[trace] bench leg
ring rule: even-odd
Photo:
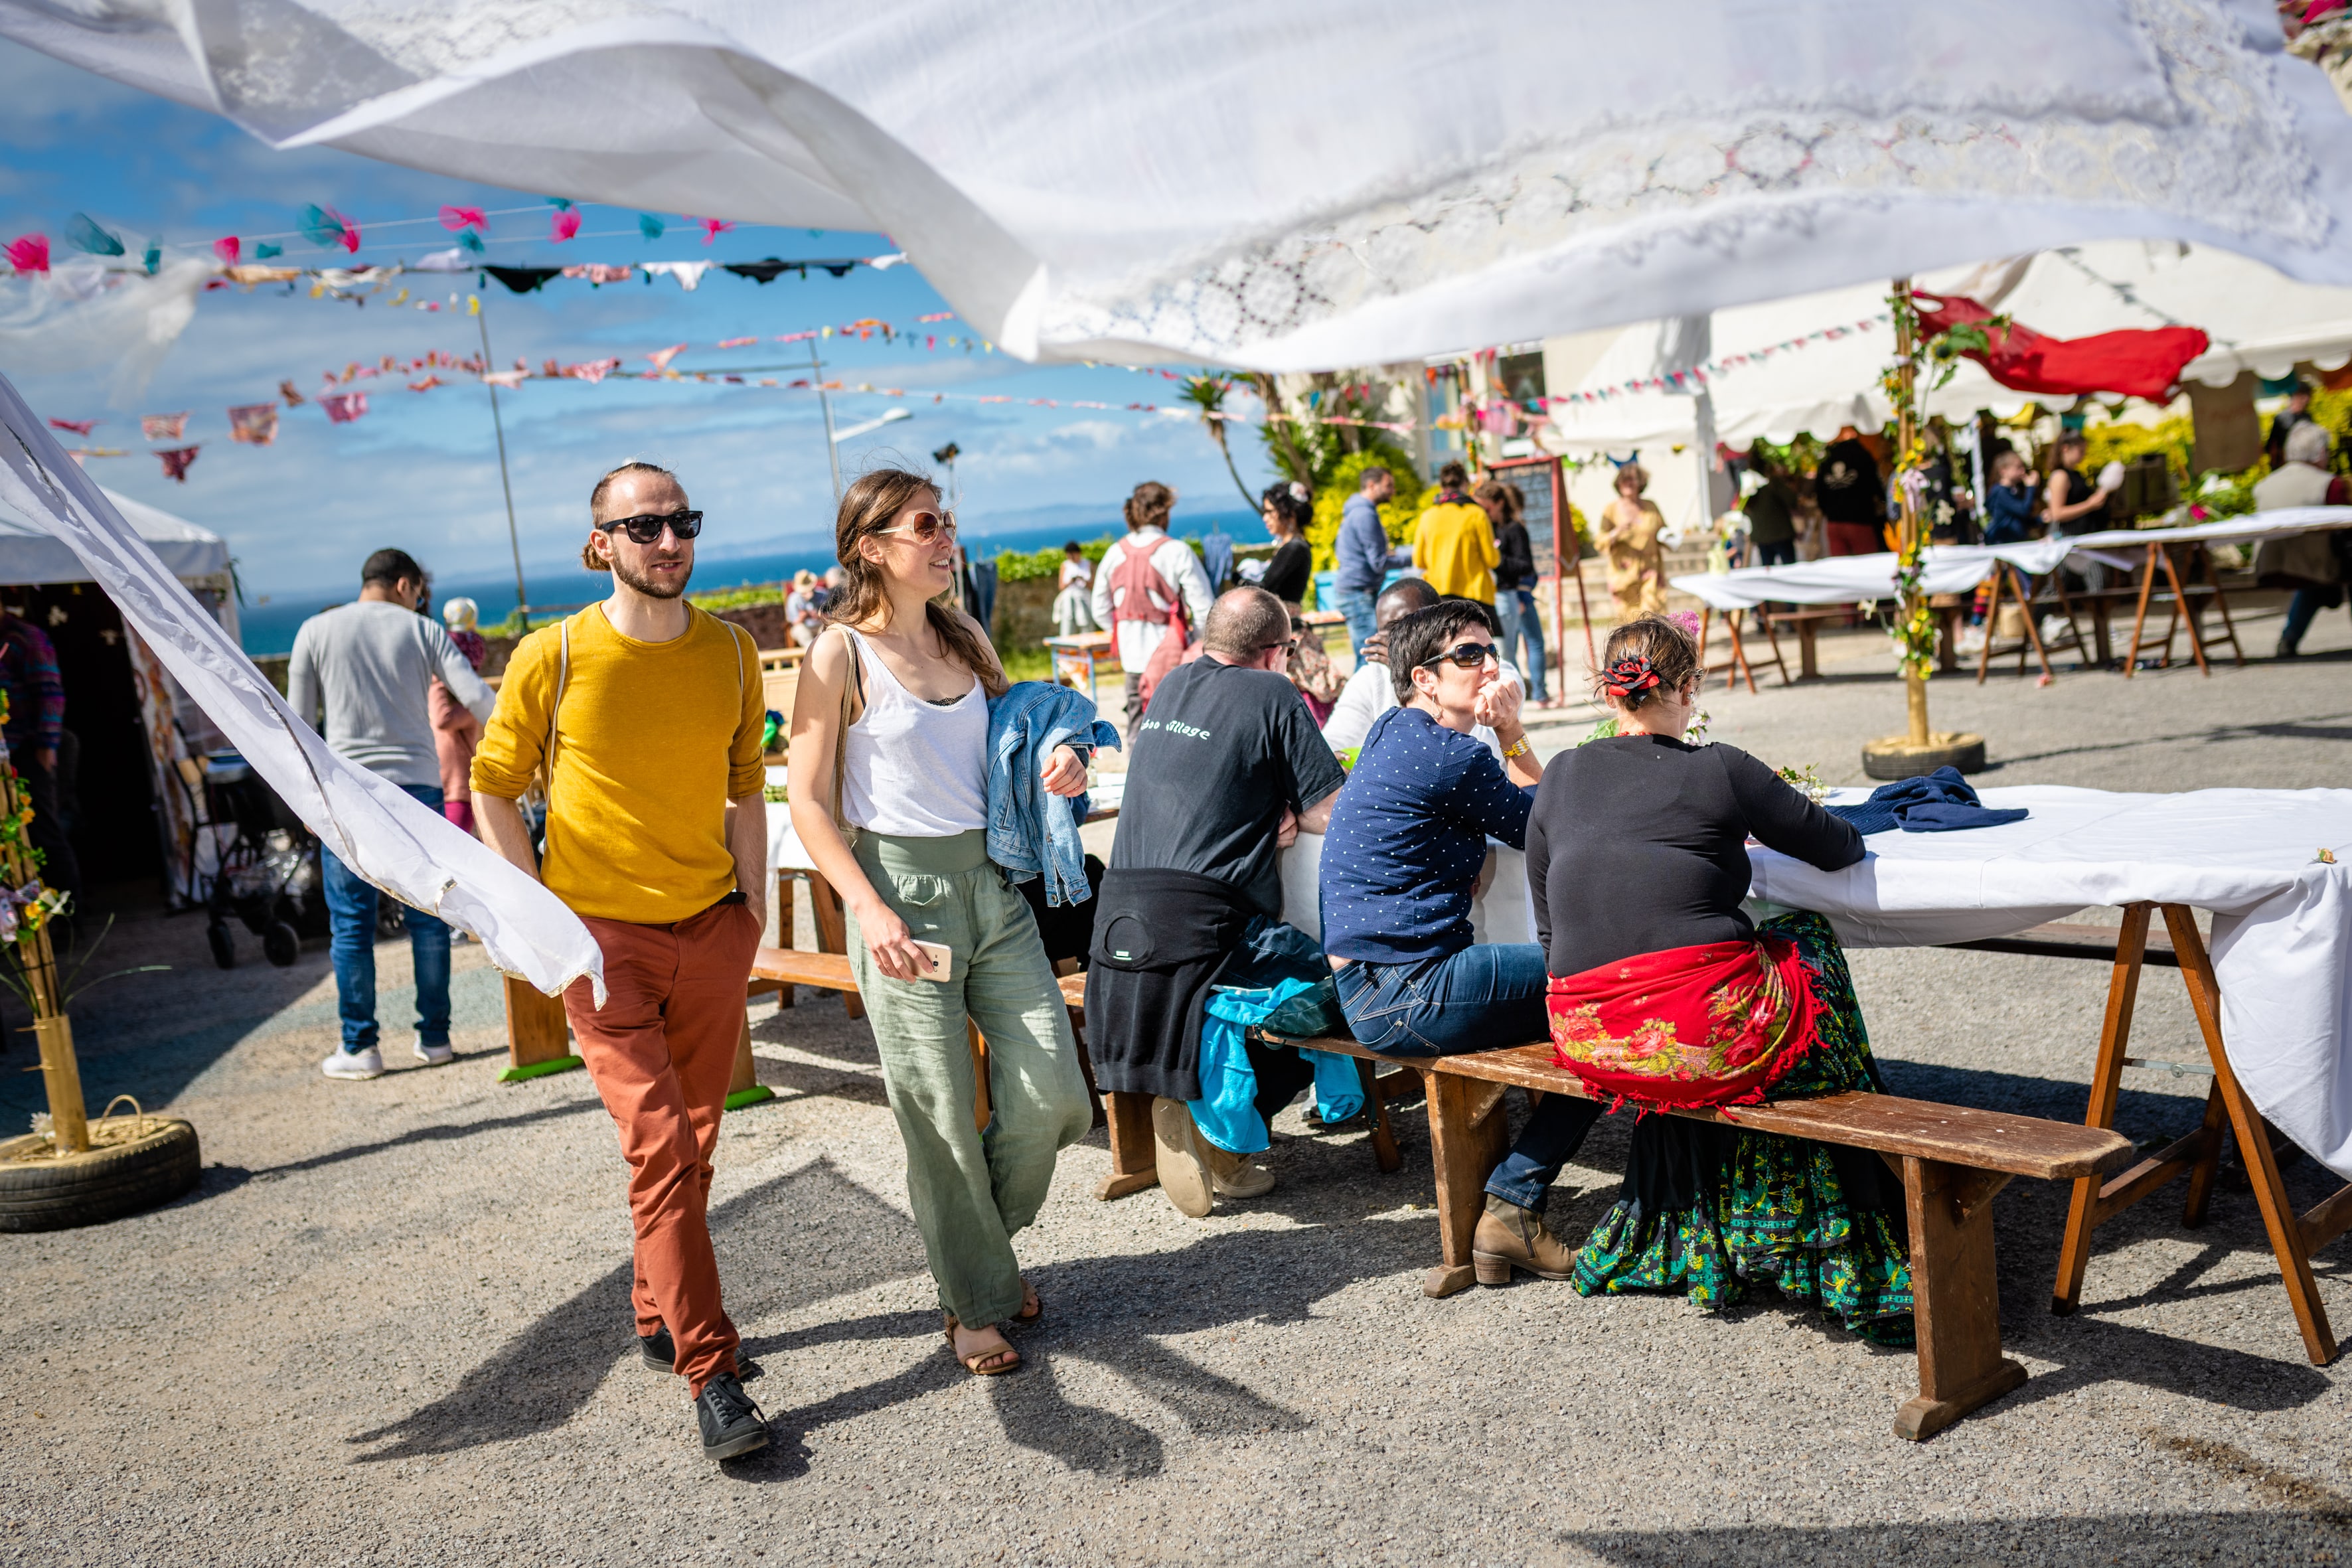
[[[502,977],[509,1063],[499,1075],[499,1082],[513,1082],[583,1066],[583,1060],[572,1050],[564,1005],[561,997],[546,997],[526,982],[508,974]]]
[[[1437,1210],[1440,1217],[1442,1262],[1424,1276],[1424,1295],[1440,1299],[1468,1288],[1475,1279],[1471,1252],[1473,1235],[1484,1204],[1484,1184],[1507,1152],[1507,1123],[1504,1110],[1504,1085],[1424,1070]]]
[[[1906,1156],[1903,1163],[1911,1246],[1920,1394],[1899,1407],[1893,1425],[1896,1436],[1921,1442],[1969,1413],[2021,1384],[2028,1376],[2022,1365],[2001,1355],[1990,1196],[2008,1179],[1953,1164]]]
[[[773,1090],[760,1083],[757,1079],[747,1016],[739,1034],[739,1042],[728,1092],[723,1102],[724,1110],[733,1111],[775,1098]]]
[[[1156,1152],[1152,1125],[1152,1095],[1115,1090],[1106,1095],[1112,1169],[1097,1188],[1097,1199],[1107,1201],[1157,1185]]]
[[[1393,1173],[1402,1167],[1402,1155],[1376,1076],[1374,1063],[1357,1058],[1356,1065],[1365,1100],[1364,1117],[1370,1133],[1370,1141],[1378,1169],[1383,1173]]]
[[[777,874],[774,898],[778,932],[777,946],[789,950],[795,945],[795,877],[791,871],[781,871]],[[796,998],[796,987],[790,984],[778,984],[773,987],[778,1009],[793,1007]]]

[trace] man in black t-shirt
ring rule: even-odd
[[[1311,940],[1280,926],[1279,851],[1301,831],[1322,832],[1344,774],[1285,670],[1293,639],[1287,608],[1265,590],[1244,586],[1216,599],[1204,626],[1204,655],[1170,673],[1156,689],[1146,717],[1135,732],[1113,852],[1097,899],[1087,1004],[1090,1051],[1101,1089],[1152,1094],[1160,1185],[1183,1213],[1207,1215],[1214,1195],[1255,1196],[1272,1188],[1273,1176],[1246,1154],[1227,1152],[1202,1138],[1185,1102],[1202,1099],[1201,1033],[1209,990],[1242,954],[1286,945],[1293,953],[1311,952]],[[1269,1121],[1313,1076],[1296,1052],[1248,1047],[1260,1117]]]
[[[1887,548],[1879,528],[1885,514],[1885,488],[1877,459],[1851,425],[1842,427],[1835,440],[1823,451],[1816,473],[1816,499],[1826,525],[1826,553],[1832,555],[1873,553]]]

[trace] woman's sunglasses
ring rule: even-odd
[[[594,527],[608,532],[625,531],[632,541],[641,545],[652,545],[659,540],[664,530],[668,529],[680,541],[690,541],[698,535],[704,513],[689,510],[669,514],[645,514],[597,523]]]
[[[1449,661],[1465,670],[1481,668],[1488,659],[1499,659],[1496,646],[1490,643],[1470,643],[1466,642],[1423,662],[1422,668],[1428,668]]]
[[[957,523],[953,512],[940,514],[921,512],[916,514],[907,525],[877,530],[877,533],[902,535],[910,539],[919,546],[927,546],[937,542],[943,537],[951,539],[957,535]]]

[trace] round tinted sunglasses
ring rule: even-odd
[[[919,546],[928,546],[937,542],[943,536],[953,539],[959,531],[954,513],[937,514],[926,511],[914,514],[908,524],[876,530],[877,534],[894,534],[908,537]]]
[[[656,543],[666,527],[680,541],[693,540],[699,533],[704,513],[689,510],[668,514],[644,514],[596,523],[597,530],[609,532],[625,531],[632,541],[643,546]]]

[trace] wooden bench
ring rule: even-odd
[[[1920,1394],[1899,1406],[1893,1426],[1898,1436],[1919,1441],[2026,1381],[2024,1367],[2001,1354],[1990,1198],[2015,1175],[2051,1180],[2095,1179],[2131,1159],[2130,1142],[2109,1131],[1860,1091],[1821,1098],[1677,1114],[1878,1152],[1904,1181],[1911,1248]],[[1424,1279],[1424,1293],[1440,1298],[1465,1289],[1474,1279],[1470,1247],[1486,1180],[1507,1152],[1507,1088],[1590,1098],[1580,1080],[1555,1063],[1549,1042],[1497,1050],[1408,1061],[1425,1081],[1443,1260]],[[1277,1042],[1360,1056],[1369,1054],[1352,1042],[1317,1039]]]

